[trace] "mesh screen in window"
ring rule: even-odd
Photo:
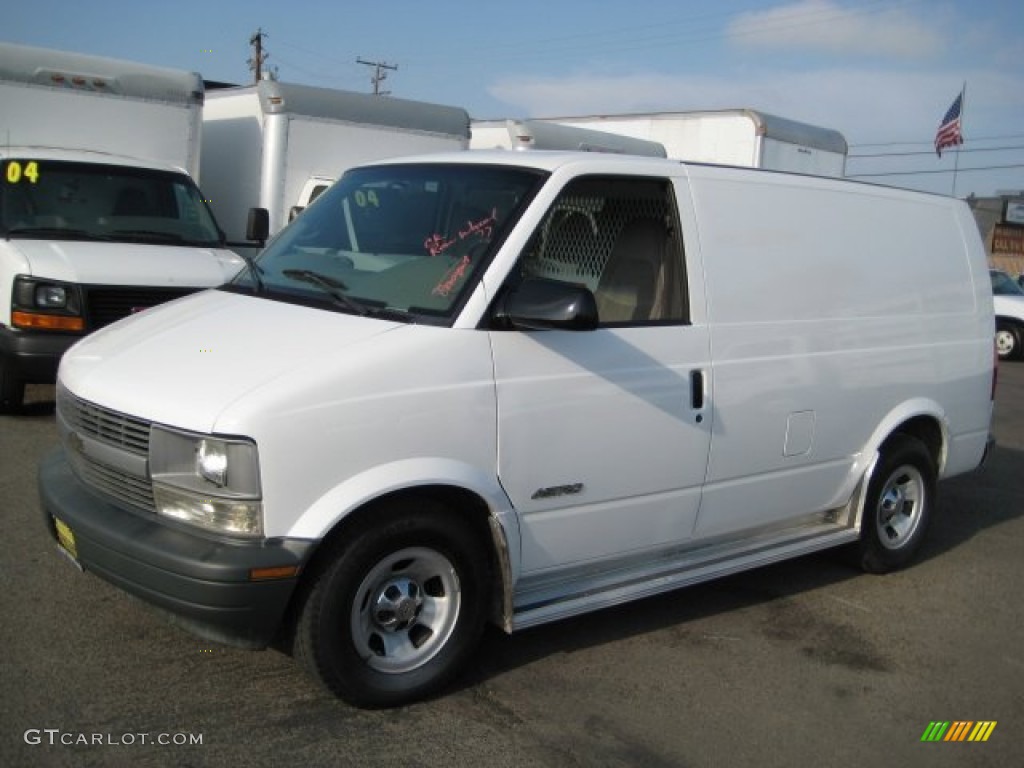
[[[595,294],[602,325],[686,321],[682,285],[683,269],[672,196],[667,182],[647,180],[588,178],[571,183],[555,202],[536,233],[521,262],[521,275],[561,281],[585,286]]]

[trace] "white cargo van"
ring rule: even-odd
[[[352,170],[267,246],[255,268],[225,287],[161,307],[87,338],[63,358],[56,420],[63,444],[40,465],[41,508],[61,551],[82,567],[149,601],[201,636],[249,647],[286,643],[330,690],[357,704],[392,705],[434,692],[459,672],[487,620],[513,631],[829,547],[847,544],[864,569],[880,572],[906,564],[920,547],[933,512],[937,480],[975,469],[987,454],[994,383],[993,307],[984,251],[970,212],[962,201],[829,179],[604,154],[480,151],[388,161]]]
[[[0,43],[0,246],[0,411],[16,410],[22,402],[25,382],[54,382],[61,353],[82,335],[142,309],[231,279],[243,262],[223,246],[223,238],[192,177],[199,166],[199,127],[204,87],[198,75],[109,59]]]

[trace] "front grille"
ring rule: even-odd
[[[90,329],[95,330],[140,311],[197,291],[198,288],[117,287],[84,286],[86,314]]]
[[[113,411],[77,398],[68,392],[63,386],[59,386],[57,392],[57,406],[67,424],[78,432],[88,435],[106,444],[143,456],[148,456],[150,427],[150,422]]]
[[[130,473],[97,460],[80,450],[82,438],[86,437],[128,454],[148,458],[150,423],[79,399],[58,383],[57,392],[58,418],[69,431],[65,439],[68,456],[75,474],[87,485],[115,500],[149,512],[156,512],[151,482],[143,470],[141,475]],[[130,467],[133,461],[141,468],[147,464],[135,459],[127,462]],[[74,445],[77,439],[79,449]],[[112,458],[113,463],[120,463]]]
[[[96,490],[114,499],[149,512],[155,512],[155,505],[151,483],[147,479],[138,478],[92,460],[73,451],[67,451],[72,468],[82,481]]]

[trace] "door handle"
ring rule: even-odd
[[[692,370],[690,374],[691,392],[691,406],[693,410],[701,410],[704,406],[704,371],[699,370]]]

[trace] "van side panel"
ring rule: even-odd
[[[922,409],[946,428],[955,457],[950,466],[960,471],[980,460],[989,421],[982,392],[991,380],[991,316],[977,285],[977,254],[968,250],[955,207],[962,204],[944,198],[811,178],[716,168],[689,167],[690,183],[704,262],[713,359],[714,426],[707,484],[697,527],[698,536],[728,533],[754,526],[781,522],[845,503],[876,446],[870,443],[879,426],[906,401],[934,404]]]

